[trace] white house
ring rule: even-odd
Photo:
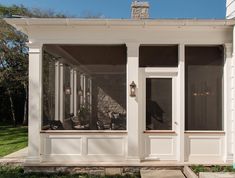
[[[231,163],[235,160],[234,130],[235,126],[235,81],[234,30],[235,20],[204,20],[188,19],[180,20],[148,19],[143,14],[134,19],[40,19],[32,18],[6,19],[6,21],[29,36],[29,151],[26,166],[39,165],[47,166],[56,165],[120,165],[180,165],[198,163],[202,164]],[[140,13],[147,13],[148,6],[144,5],[144,10],[138,10],[142,5],[133,3],[133,12]]]
[[[227,0],[226,3],[226,17],[227,19],[231,19],[235,17],[235,0]]]

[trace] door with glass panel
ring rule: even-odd
[[[144,146],[143,147],[143,155],[144,159],[157,160],[176,160],[177,134],[177,103],[176,99],[177,79],[177,72],[172,75],[172,73],[167,74],[164,76],[156,72],[153,73],[143,72],[142,84],[143,90],[142,96],[143,100],[143,104],[141,105],[142,111],[141,119],[143,124],[143,129],[144,131],[142,137]],[[156,71],[159,69],[155,69]],[[146,71],[146,69],[143,70]]]
[[[178,127],[180,123],[177,119],[177,104],[180,99],[176,100],[176,93],[178,77],[178,45],[141,45],[139,52],[139,70],[140,74],[139,89],[139,101],[141,125],[141,129],[143,130],[142,137],[142,155],[143,159],[160,160],[176,160],[176,150],[178,138]]]

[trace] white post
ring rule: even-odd
[[[59,96],[60,96],[59,92],[60,90],[59,91],[60,85],[59,75],[60,71],[59,73],[60,69],[60,63],[61,62],[57,61],[55,63],[55,120],[59,120]]]
[[[73,113],[74,113],[74,89],[73,91],[74,87],[74,70],[72,69],[70,69],[70,92],[71,90],[70,99],[70,114]]]
[[[140,161],[140,130],[140,123],[138,113],[138,106],[139,100],[138,102],[139,74],[138,72],[139,68],[139,44],[135,44],[131,43],[132,44],[127,44],[127,128],[128,132],[127,143],[127,160],[132,161]],[[130,97],[130,84],[134,81],[136,85],[137,89],[136,97]]]
[[[86,84],[87,86],[86,82],[86,78],[87,78],[84,74],[83,77],[83,103],[85,107],[87,103],[86,100],[87,99],[86,92],[86,86],[87,88]]]
[[[89,82],[89,93],[90,91],[89,100],[89,108],[91,113],[92,109],[92,80],[90,77]]]
[[[233,129],[232,132],[233,134],[232,135],[233,151],[233,168],[235,168],[235,25],[233,28],[233,52],[231,64],[232,68],[231,70],[233,71],[231,71],[232,77],[231,75],[232,79],[231,83],[232,85],[231,89],[232,95],[231,105],[232,111],[231,117]]]
[[[40,160],[40,132],[41,128],[42,110],[42,54],[41,56],[42,50],[42,45],[40,44],[29,44],[29,103],[28,107],[29,107],[28,136],[29,139],[28,144],[28,156],[26,162],[39,162]]]
[[[62,63],[60,63],[60,112],[59,114],[60,120],[63,124],[64,116],[64,67]]]
[[[73,90],[74,96],[73,94],[74,97],[74,101],[73,99],[74,103],[73,106],[74,104],[74,116],[77,116],[77,72],[78,71],[74,70],[74,75],[73,73],[74,77],[74,86]]]
[[[84,78],[82,73],[80,76],[80,88],[83,92],[84,89],[84,85],[83,80]],[[83,101],[83,96],[84,98],[83,93],[81,93],[82,95],[80,97],[80,107],[79,108],[84,104]]]
[[[184,134],[185,128],[185,45],[180,43],[178,48],[179,54],[178,59],[179,63],[178,72],[177,92],[178,93],[177,98],[177,110],[178,112],[177,117],[177,121],[173,124],[175,124],[177,133],[178,133],[177,142],[177,160],[180,162],[184,162],[185,142],[184,143],[185,138]]]
[[[223,108],[224,122],[224,131],[226,132],[225,137],[225,143],[224,162],[225,162],[229,159],[231,159],[232,151],[231,146],[232,148],[232,126],[231,107],[231,87],[232,87],[231,83],[232,75],[231,71],[232,53],[232,43],[228,43],[224,44],[224,50],[225,54],[224,55],[225,59],[224,72],[224,104]]]

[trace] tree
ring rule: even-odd
[[[15,107],[17,103],[14,103],[14,96],[24,96],[24,104],[23,125],[27,124],[27,112],[28,90],[28,50],[27,43],[28,39],[26,35],[18,31],[13,27],[7,24],[3,19],[3,17],[14,17],[15,15],[19,16],[34,17],[46,18],[50,17],[52,18],[54,17],[65,18],[66,16],[60,13],[56,13],[50,10],[46,11],[38,9],[32,9],[30,10],[23,6],[18,6],[14,5],[10,7],[5,7],[7,6],[0,5],[0,64],[0,87],[8,97],[10,105],[10,109],[13,125],[16,126],[17,122],[17,118],[15,112]]]
[[[51,10],[43,10],[35,8],[29,9],[22,5],[19,6],[15,5],[8,7],[0,5],[0,92],[5,94],[9,102],[9,108],[13,123],[15,126],[19,122],[18,116],[16,116],[15,106],[17,106],[20,104],[14,102],[17,97],[23,98],[22,104],[24,105],[23,110],[23,125],[27,124],[27,113],[28,91],[28,49],[27,45],[28,37],[24,34],[18,31],[13,27],[7,24],[3,19],[3,17],[9,18],[14,17],[25,17],[48,18],[64,18],[69,17],[61,13],[57,13]],[[82,18],[102,18],[101,14],[93,14],[90,12],[86,12]],[[5,116],[10,114],[6,114],[8,111],[4,109]],[[0,108],[1,113],[2,108]]]
[[[27,40],[27,36],[17,31],[12,27],[5,22],[4,20],[0,19],[0,37],[1,41],[0,42],[0,70],[1,74],[0,77],[0,81],[1,85],[5,88],[5,91],[9,98],[10,104],[10,109],[12,117],[13,124],[16,125],[15,108],[14,110],[13,94],[21,94],[22,87],[25,92],[25,105],[27,105],[27,88],[28,74],[27,70],[28,62],[28,49],[26,44]],[[24,120],[27,118],[25,113]]]

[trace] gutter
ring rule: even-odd
[[[8,23],[12,25],[21,26],[52,26],[50,25],[57,26],[62,26],[66,25],[67,26],[72,25],[72,26],[76,25],[80,26],[231,26],[235,25],[235,20],[233,19],[224,20],[212,19],[148,19],[144,20],[122,19],[88,19],[66,18],[15,18],[5,18],[4,20]]]

